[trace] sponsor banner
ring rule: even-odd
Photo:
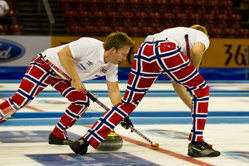
[[[25,54],[25,48],[20,44],[14,41],[5,39],[0,39],[0,45],[1,49],[0,56],[0,63],[2,63],[15,60],[15,59],[19,59],[21,57]]]
[[[244,61],[245,50],[249,45],[249,39],[210,39],[210,46],[208,50],[204,53],[202,62],[200,66],[200,67],[207,68],[244,68],[245,60]],[[144,40],[146,38],[137,37],[131,38],[136,42],[134,47],[131,50],[125,61],[124,61],[118,66],[121,67],[131,67],[133,61],[133,57],[136,50],[139,46]],[[68,43],[75,40],[79,39],[81,37],[66,37],[60,36],[58,37],[54,36],[56,37],[52,37],[52,47],[53,47]],[[93,37],[95,38],[103,41],[107,38],[105,37]]]
[[[32,58],[37,54],[47,49],[47,48],[59,46],[76,40],[80,38],[79,36],[69,37],[71,36],[4,36],[0,36],[0,69],[1,67],[0,79],[21,79],[26,70]],[[245,59],[244,61],[245,50],[249,45],[249,39],[210,39],[211,43],[210,48],[205,52],[203,56],[203,60],[201,64],[200,72],[205,79],[245,79],[245,71],[244,67]],[[119,79],[128,79],[129,74],[131,65],[132,65],[134,53],[139,46],[144,40],[146,38],[140,38],[136,37],[132,38],[136,43],[129,53],[125,61],[122,62],[119,66]],[[93,37],[101,41],[105,41],[106,37]],[[162,76],[162,79],[166,79],[166,77]],[[79,66],[83,69],[84,69],[84,66]],[[102,72],[105,72],[104,68]],[[103,77],[99,79],[104,79]]]
[[[32,59],[39,53],[51,47],[51,37],[49,36],[0,36],[0,66],[10,66],[12,67],[17,66],[22,67],[20,66],[25,66],[27,67]]]
[[[249,49],[249,39],[210,39],[210,46],[208,50],[204,53],[203,59],[200,67],[217,68],[244,68],[245,66],[245,59],[244,61],[245,53],[245,49]]]

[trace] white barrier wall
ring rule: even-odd
[[[0,66],[5,67],[3,66],[17,67],[28,66],[31,60],[39,53],[51,47],[51,36],[0,36]]]

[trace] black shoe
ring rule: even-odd
[[[80,154],[82,155],[86,153],[88,149],[88,146],[89,144],[85,138],[79,138],[79,139],[71,144],[70,147],[76,154]]]
[[[192,144],[194,143],[189,143],[188,148],[188,155],[192,157],[216,157],[220,155],[220,152],[215,150],[209,145],[205,142],[204,141],[197,145]]]
[[[49,136],[49,144],[62,145],[69,145],[75,141],[73,140],[68,138],[66,139],[61,139],[55,136],[51,133]]]

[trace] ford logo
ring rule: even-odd
[[[19,58],[23,56],[25,52],[25,48],[20,44],[16,42],[10,40],[4,39],[0,39],[0,63],[5,62],[12,61]]]

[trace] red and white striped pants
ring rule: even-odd
[[[179,46],[174,41],[166,40],[161,40],[153,42],[146,41],[141,44],[135,54],[133,63],[124,97],[122,101],[116,106],[102,115],[102,116],[83,137],[87,139],[90,144],[95,148],[101,143],[110,132],[117,125],[137,107],[148,90],[159,75],[163,74],[170,78],[170,79],[183,85],[192,96],[193,107],[192,120],[192,129],[188,140],[199,141],[203,141],[203,132],[206,121],[206,117],[208,112],[209,92],[209,88],[200,74],[189,60],[180,50]]]
[[[50,85],[56,89],[60,93],[70,101],[71,103],[62,116],[60,121],[58,122],[53,131],[54,135],[62,139],[66,139],[67,137],[66,129],[72,126],[83,114],[88,108],[90,104],[90,100],[83,92],[79,92],[71,86],[71,83],[67,80],[63,79],[55,73],[49,65],[45,61],[42,56],[42,54],[38,54],[31,62],[16,93],[11,97],[2,103],[0,105],[0,112],[2,120],[0,118],[0,124],[8,120],[8,118],[3,118],[6,114],[14,112],[11,116],[18,110],[30,103],[44,88]]]

